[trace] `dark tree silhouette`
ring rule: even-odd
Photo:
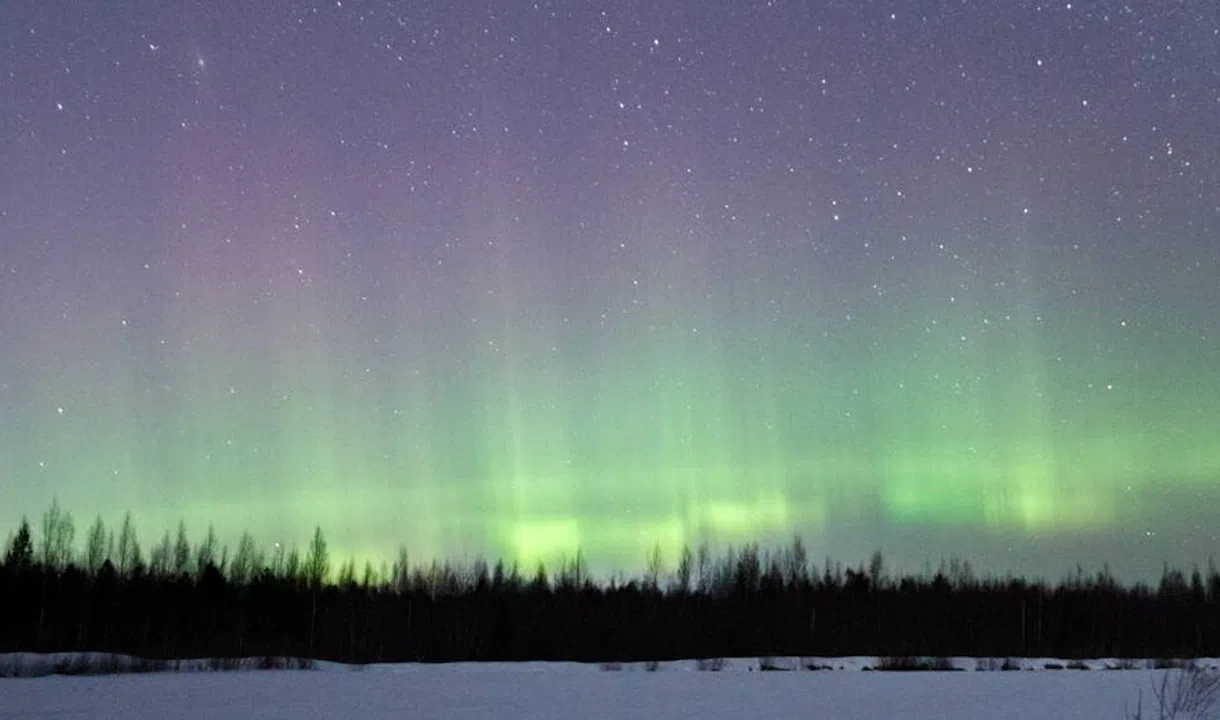
[[[20,572],[29,568],[33,561],[34,554],[32,538],[28,521],[24,516],[6,551],[4,561],[5,567],[15,572]]]
[[[524,579],[516,566],[477,560],[464,569],[440,562],[411,566],[403,547],[392,567],[377,573],[369,564],[359,576],[350,560],[332,577],[327,543],[319,527],[303,555],[293,547],[262,553],[246,533],[231,560],[212,534],[192,556],[182,524],[174,545],[166,534],[146,566],[140,558],[134,520],[126,517],[115,554],[99,521],[89,530],[79,567],[72,556],[63,513],[56,503],[43,519],[52,541],[37,538],[24,519],[5,549],[0,575],[0,651],[111,651],[153,658],[305,655],[342,661],[567,660],[596,662],[737,656],[799,656],[1184,657],[1220,656],[1220,576],[1214,564],[1188,573],[1166,566],[1157,586],[1121,584],[1106,569],[1090,577],[1081,568],[1056,585],[1019,578],[980,577],[965,561],[952,559],[920,575],[889,576],[880,552],[856,569],[827,560],[818,573],[799,538],[774,552],[750,544],[714,558],[707,546],[682,550],[672,571],[667,571],[659,552],[650,553],[643,576],[594,582],[579,551],[552,574],[541,563]]]

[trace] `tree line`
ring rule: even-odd
[[[877,552],[867,566],[846,567],[828,560],[817,569],[800,537],[773,551],[749,544],[714,557],[707,546],[683,550],[671,569],[654,550],[641,577],[594,580],[579,553],[550,570],[542,564],[525,573],[515,564],[477,560],[463,567],[437,561],[411,565],[405,547],[391,566],[358,568],[350,559],[334,570],[320,527],[304,552],[278,547],[266,554],[246,532],[231,555],[210,528],[202,541],[192,544],[182,523],[146,554],[139,544],[131,514],[125,516],[116,535],[98,518],[87,530],[81,552],[76,551],[73,517],[56,503],[44,514],[37,534],[25,519],[6,543],[0,575],[0,651],[103,651],[151,658],[297,656],[352,662],[523,660],[628,661],[751,656],[1199,657],[1220,655],[1220,574],[1214,565],[1188,573],[1166,566],[1158,584],[1121,584],[1106,570],[1091,575],[1080,570],[1059,582],[978,576],[965,561],[951,560],[921,575],[890,576]]]

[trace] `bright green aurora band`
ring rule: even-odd
[[[353,349],[337,299],[299,291],[284,304],[271,297],[247,328],[225,326],[246,298],[211,294],[207,308],[169,301],[182,332],[159,371],[133,366],[122,336],[43,337],[28,349],[27,363],[43,358],[31,390],[47,400],[31,423],[9,430],[24,435],[8,478],[24,485],[25,508],[5,507],[7,522],[60,496],[82,526],[98,511],[113,524],[130,508],[148,546],[182,518],[196,535],[210,523],[231,543],[245,529],[265,544],[303,545],[314,523],[323,527],[337,556],[384,561],[403,542],[415,561],[489,554],[532,564],[582,552],[595,568],[637,569],[656,543],[671,564],[683,544],[780,544],[800,533],[815,552],[836,550],[850,561],[875,544],[910,565],[956,553],[1001,567],[1022,567],[1023,543],[1037,556],[1037,538],[1133,536],[1144,542],[1166,529],[1144,505],[1163,492],[1207,491],[1220,476],[1215,369],[1191,362],[1190,338],[1172,335],[1172,318],[1155,315],[1128,321],[1096,302],[1097,323],[1064,317],[1029,268],[1027,295],[1006,314],[987,315],[986,299],[972,289],[925,306],[862,308],[849,317],[754,315],[767,296],[749,281],[701,286],[683,314],[665,287],[691,292],[694,272],[641,252],[640,302],[597,319],[594,331],[547,309],[552,285],[529,261],[500,257],[488,269],[501,282],[442,320],[468,328],[464,336],[432,328],[406,308],[402,331]],[[83,324],[121,329],[122,317],[82,305]],[[800,302],[833,308],[834,287]],[[379,351],[414,361],[365,365]]]

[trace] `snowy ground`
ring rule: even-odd
[[[825,659],[836,671],[756,672],[757,660],[731,660],[722,672],[698,672],[693,662],[665,663],[654,673],[632,665],[615,672],[593,665],[553,663],[370,666],[361,670],[324,664],[311,671],[192,672],[78,677],[53,676],[0,680],[0,718],[283,718],[291,720],[407,718],[586,718],[737,719],[757,717],[808,718],[898,718],[912,720],[1124,718],[1124,702],[1132,709],[1142,689],[1146,716],[1156,717],[1149,707],[1151,681],[1160,677],[1160,670],[979,672],[972,658],[954,661],[969,672],[861,672],[872,658]],[[1023,661],[1029,668],[1042,668],[1046,661]],[[1105,661],[1090,663],[1100,669]]]

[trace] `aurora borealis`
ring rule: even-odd
[[[662,2],[136,2],[80,3],[6,2],[0,24],[0,536],[59,499],[83,528],[98,512],[112,525],[131,509],[146,547],[181,519],[199,537],[210,522],[231,547],[243,529],[262,542],[302,545],[319,524],[338,557],[388,558],[404,543],[414,559],[507,556],[531,562],[581,550],[595,568],[636,571],[656,542],[671,556],[682,543],[782,543],[800,533],[814,556],[857,562],[878,547],[895,566],[914,568],[956,554],[985,569],[1056,576],[1079,563],[1137,576],[1220,552],[1220,7],[1212,2]]]

